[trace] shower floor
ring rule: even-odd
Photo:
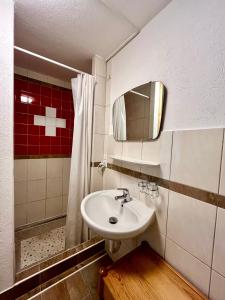
[[[36,263],[46,259],[58,253],[62,252],[65,248],[65,219],[62,219],[53,221],[40,225],[29,228],[16,232],[16,264],[17,272]]]
[[[21,241],[21,269],[28,266],[54,255],[54,254],[58,253],[63,250],[64,250],[65,246],[65,228],[64,226],[59,228],[51,230],[47,233],[44,233]]]

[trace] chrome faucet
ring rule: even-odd
[[[131,201],[132,199],[130,196],[129,190],[126,188],[118,188],[116,189],[121,190],[123,191],[123,195],[117,196],[115,196],[115,200],[122,199],[124,200],[122,201],[121,202],[122,207],[123,205],[124,204]]]

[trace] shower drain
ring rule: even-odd
[[[116,224],[118,221],[119,220],[115,217],[109,217],[109,223],[112,224]]]

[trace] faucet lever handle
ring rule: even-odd
[[[119,190],[123,191],[123,194],[124,196],[129,195],[129,190],[126,188],[117,188],[117,190]]]

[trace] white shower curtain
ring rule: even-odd
[[[113,124],[114,138],[117,140],[126,140],[127,136],[126,127],[126,115],[125,100],[124,96],[120,96],[115,102],[113,108]]]
[[[73,144],[71,162],[70,178],[66,226],[66,248],[69,248],[88,239],[88,228],[84,223],[80,211],[80,205],[82,200],[90,191],[90,174],[92,135],[93,104],[94,77],[86,74],[85,75],[81,74],[76,78],[71,80],[72,84],[73,99],[75,112],[75,116],[73,138]]]

